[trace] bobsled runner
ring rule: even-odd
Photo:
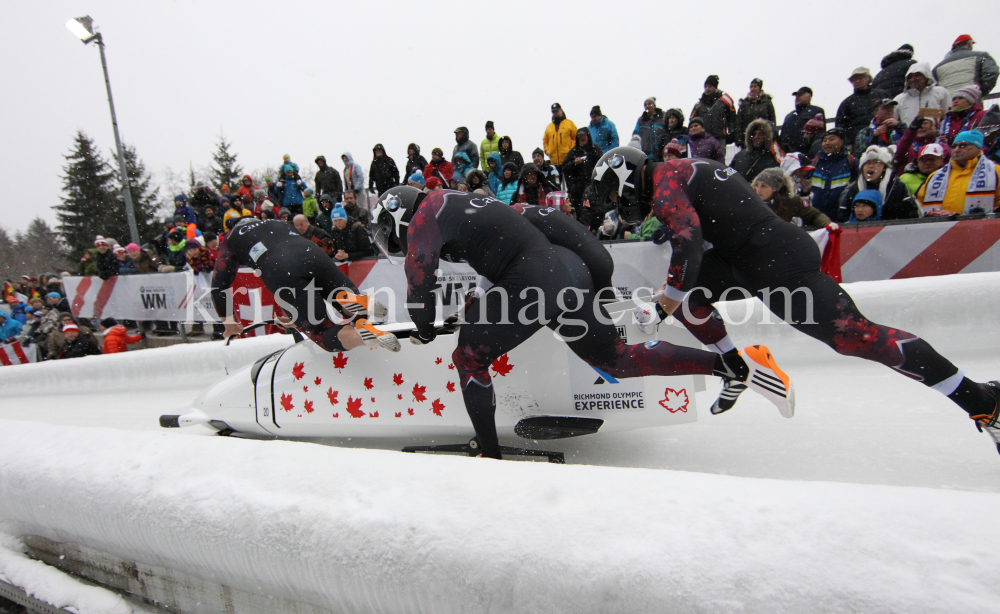
[[[451,359],[458,335],[442,334],[430,345],[405,344],[399,353],[366,348],[332,354],[297,334],[295,344],[259,358],[256,362],[223,378],[176,415],[160,416],[161,427],[182,427],[201,424],[222,434],[286,438],[320,438],[365,437],[433,442],[469,442],[452,445],[407,447],[404,451],[436,451],[478,454],[474,430],[466,412],[458,377]],[[647,377],[618,380],[580,360],[551,330],[543,328],[526,342],[492,363],[490,371],[496,391],[496,426],[502,442],[555,439],[693,422],[697,420],[695,393],[705,385],[700,376]],[[625,315],[617,328],[626,343],[660,343],[654,336],[644,334]],[[561,463],[561,453],[509,447],[504,454],[544,456]],[[413,324],[398,324],[386,329],[404,337]],[[617,305],[630,310],[635,304],[625,300]]]

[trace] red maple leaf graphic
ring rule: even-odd
[[[432,409],[433,413],[438,416],[442,416],[442,410],[446,407],[440,401],[440,399],[437,399],[432,402]]]
[[[448,367],[449,370],[453,370],[455,369],[455,365],[452,363],[453,364],[449,364]]]
[[[292,374],[296,380],[302,379],[305,375],[304,367],[304,363],[295,363],[293,367]]]
[[[412,408],[408,408],[408,414],[412,416],[413,414],[414,416],[414,410]]]
[[[374,418],[378,418],[379,416],[379,415],[378,411],[377,411],[373,413],[369,413],[369,417]]]
[[[347,404],[347,410],[351,417],[355,418],[359,418],[365,416],[365,412],[361,411],[360,408],[362,404],[362,398],[353,399],[350,395]]]
[[[333,391],[331,386],[327,391],[327,395],[332,406],[339,402],[337,396],[338,398],[339,391]]]
[[[339,417],[339,411],[338,413],[334,413],[333,412],[332,417],[337,418]]]
[[[333,356],[332,359],[334,367],[340,370],[346,367],[348,361],[348,357],[344,356],[343,352],[338,352],[337,355]]]
[[[322,379],[321,378],[317,376],[314,380],[314,384],[317,386],[320,386],[322,381]]]
[[[371,397],[371,402],[375,403],[373,402],[375,402],[375,397]]]
[[[308,386],[303,386],[303,390],[304,392],[308,392]]]
[[[455,383],[453,382],[448,382],[446,386],[447,390],[450,392],[454,392],[455,390]]]
[[[665,388],[665,396],[663,400],[659,401],[659,404],[670,412],[675,413],[679,411],[686,413],[689,405],[689,398],[685,388],[678,392],[670,388]]]
[[[440,364],[444,361],[441,360],[443,359],[439,357],[435,359],[435,364]]]
[[[286,412],[290,411],[294,407],[292,403],[292,394],[281,393],[280,403],[282,407]]]
[[[398,373],[393,375],[393,383],[398,386],[402,385],[403,383],[403,378],[401,373]]]
[[[373,388],[373,385],[372,378],[369,377],[364,379],[364,386],[369,390]]]
[[[500,358],[492,362],[492,368],[497,375],[501,376],[505,376],[510,373],[514,366],[515,365],[509,364],[509,359],[507,354],[503,354]]]
[[[403,397],[401,393],[399,394],[397,394],[397,396],[398,400],[402,400]]]
[[[314,410],[313,405],[313,401],[309,400],[305,400],[307,401],[304,401],[304,408],[307,413],[311,414]]]
[[[402,413],[400,412],[396,412],[395,415],[395,417],[400,418],[402,415]]]
[[[416,382],[412,390],[412,393],[416,401],[421,402],[426,400],[426,395],[425,397],[426,386],[421,386]]]

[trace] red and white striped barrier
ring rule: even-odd
[[[10,344],[0,345],[0,366],[10,366],[37,362],[37,357],[36,348],[33,346],[24,347],[20,342],[15,342]]]
[[[841,268],[844,282],[869,281],[980,272],[1000,271],[1000,219],[982,219],[897,225],[875,226],[843,229],[840,240]]]

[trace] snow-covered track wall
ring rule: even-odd
[[[797,612],[1000,612],[1000,534],[990,527],[1000,515],[1000,494],[932,488],[766,479],[672,471],[412,455],[386,450],[346,449],[304,443],[195,436],[183,432],[44,424],[0,418],[0,529],[51,564],[70,567],[66,560],[107,561],[137,579],[127,587],[175,612],[414,613]],[[110,386],[139,387],[135,402],[177,383],[208,382],[231,369],[290,341],[273,336],[233,343],[241,358],[208,344],[21,367],[0,372],[0,393],[7,397],[54,385],[84,392]],[[849,286],[870,317],[920,332],[935,323],[933,343],[970,337],[995,341],[994,304],[1000,273]],[[739,338],[757,337],[806,355],[814,342],[781,325],[761,326],[757,304],[749,322],[733,329]],[[739,320],[749,304],[733,302],[730,316]],[[89,571],[109,585],[113,579]]]

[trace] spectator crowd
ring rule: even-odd
[[[991,212],[999,209],[1000,107],[984,108],[984,95],[994,90],[1000,70],[989,53],[975,50],[972,36],[960,35],[944,58],[934,65],[916,59],[913,46],[905,44],[883,57],[877,75],[862,65],[846,75],[854,90],[838,107],[831,124],[825,109],[812,104],[813,90],[806,85],[793,92],[794,108],[778,123],[773,100],[760,78],[753,78],[743,98],[722,91],[720,75],[709,75],[688,115],[679,108],[661,109],[656,96],[646,97],[628,140],[621,138],[616,124],[596,105],[590,109],[590,122],[578,128],[557,101],[550,106],[551,120],[527,158],[488,120],[478,147],[466,126],[456,127],[450,156],[440,147],[431,148],[429,161],[417,143],[410,143],[400,167],[381,143],[374,145],[367,171],[347,151],[340,156],[341,171],[317,155],[313,186],[302,179],[299,165],[285,154],[277,176],[242,176],[239,186],[202,186],[174,198],[174,212],[162,221],[162,233],[144,246],[99,236],[77,265],[76,274],[102,277],[184,270],[210,272],[218,255],[219,239],[241,216],[283,220],[340,264],[375,256],[369,198],[403,183],[427,192],[450,189],[493,196],[507,204],[520,203],[555,206],[580,221],[601,239],[651,240],[660,225],[651,214],[638,226],[628,227],[603,203],[594,202],[589,186],[594,167],[604,152],[624,144],[641,149],[652,161],[701,157],[727,163],[727,145],[731,153],[729,164],[783,220],[805,226]],[[32,305],[10,303],[12,315],[0,315],[2,340],[29,339],[50,359],[101,352],[92,331],[72,317],[59,289],[30,286],[35,280],[22,280]],[[99,326],[116,349],[139,340],[111,319]]]

